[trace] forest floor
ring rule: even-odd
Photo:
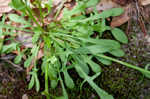
[[[110,66],[105,66],[101,64],[103,72],[102,73],[99,77],[95,79],[95,83],[109,93],[113,95],[115,99],[150,99],[150,79],[145,78],[141,73],[137,71],[116,63],[114,63]],[[36,89],[28,90],[28,83],[29,83],[26,78],[26,72],[25,70],[21,71],[15,70],[17,69],[12,67],[13,63],[4,59],[0,59],[0,99],[45,99],[47,98],[34,90]],[[126,54],[123,58],[118,58],[121,60],[141,67],[144,68],[144,66],[150,62],[150,25],[149,23],[145,23],[145,25],[147,30],[147,34],[146,37],[138,24],[137,20],[133,18],[131,19],[130,30],[127,34],[129,40],[128,44],[123,45],[122,49],[124,50]],[[68,94],[70,98],[68,99],[99,99],[97,95],[93,89],[87,84],[84,84],[82,92],[79,87],[82,82],[74,71],[68,71],[75,75],[71,76],[77,85],[73,90],[67,89]],[[60,87],[57,87],[55,90],[51,88],[50,92],[57,96],[61,95]],[[126,23],[120,26],[125,32],[127,30],[128,24]],[[44,83],[43,78],[41,78],[40,82],[42,86],[40,90],[44,89]],[[10,53],[10,57],[15,55],[11,54]]]

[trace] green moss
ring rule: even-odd
[[[135,98],[139,93],[140,88],[137,83],[139,82],[139,79],[141,75],[136,71],[130,69],[115,63],[112,64],[112,65],[108,67],[106,66],[103,67],[103,71],[104,71],[101,76],[101,81],[99,82],[101,87],[102,88],[111,94],[113,94],[115,98],[116,99],[127,99],[133,97]]]
[[[144,98],[149,97],[149,95],[150,93],[143,95],[145,93],[145,88],[147,88],[146,90],[147,90],[146,92],[148,92],[148,88],[150,87],[146,87],[148,85],[144,83],[146,81],[150,82],[150,80],[142,77],[144,76],[140,73],[134,70],[118,64],[114,63],[110,66],[102,66],[103,70],[103,72],[101,76],[101,81],[98,82],[101,87],[102,88],[111,94],[113,94],[115,98],[116,99],[139,99],[139,98],[142,94]],[[128,44],[123,46],[123,50],[125,51],[126,55],[122,58],[120,60],[136,65],[142,67],[143,69],[145,65],[150,62],[149,59],[150,59],[149,52],[149,48],[144,40],[145,40],[141,33],[137,33],[141,31],[137,28],[132,30],[135,30],[133,31],[129,34],[128,33],[129,38],[129,42]],[[98,80],[99,79],[94,80],[97,82]],[[123,26],[122,28],[124,28]]]

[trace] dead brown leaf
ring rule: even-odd
[[[11,0],[0,0],[0,6],[4,6],[9,4]]]
[[[150,0],[139,0],[140,4],[144,6],[149,5],[150,4]]]
[[[24,47],[25,46],[27,48],[32,48],[33,47],[32,38],[32,33],[28,33],[20,31],[18,32],[20,32],[17,37],[16,40],[22,43]]]
[[[42,49],[40,49],[38,53],[37,59],[41,59],[44,55],[44,53]]]
[[[99,12],[100,12],[113,8],[124,8],[125,12],[121,15],[113,18],[111,23],[111,27],[116,27],[121,25],[128,21],[130,18],[129,14],[128,16],[131,6],[130,4],[129,4],[124,7],[121,5],[123,5],[131,0],[101,0],[97,6],[96,7]],[[92,10],[91,8],[90,10]]]
[[[12,1],[10,0],[0,0],[0,16],[1,18],[2,14],[8,12],[12,10],[13,9],[8,6],[8,4]]]
[[[120,5],[124,6],[128,4],[131,0],[111,0],[114,2]]]
[[[102,11],[107,10],[113,8],[121,7],[121,6],[111,0],[101,0],[97,6],[96,5],[96,9],[99,11]]]
[[[130,18],[129,13],[130,13],[131,5],[126,5],[128,6],[124,8],[124,10],[125,12],[121,15],[113,18],[111,22],[111,27],[116,27],[121,25],[127,22]]]

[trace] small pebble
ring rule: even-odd
[[[28,95],[26,94],[25,93],[22,97],[22,99],[28,99]]]

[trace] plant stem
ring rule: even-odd
[[[96,55],[102,58],[106,59],[119,63],[128,67],[139,71],[143,73],[146,73],[150,75],[150,71],[146,70],[131,64],[118,60],[111,57],[106,56],[101,54],[98,54],[100,55]]]

